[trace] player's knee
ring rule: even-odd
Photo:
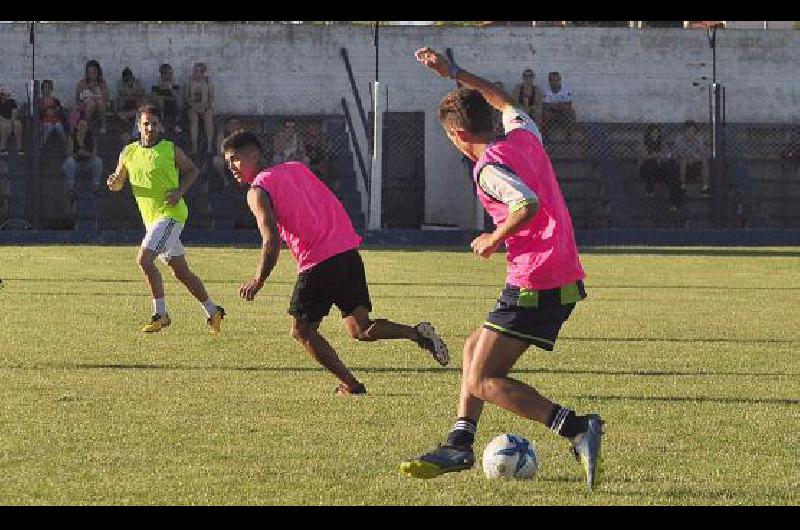
[[[351,337],[359,341],[371,342],[371,341],[377,340],[370,335],[370,331],[375,324],[382,319],[377,320],[369,320],[363,325],[358,323],[354,326],[349,329]]]
[[[309,342],[311,329],[307,326],[301,325],[293,325],[290,332],[292,338],[301,343]]]
[[[154,264],[154,260],[153,256],[149,255],[148,253],[140,252],[137,258],[137,263],[141,269],[146,270],[152,268]]]
[[[467,380],[467,384],[470,394],[477,397],[482,400],[491,401],[491,396],[493,395],[493,391],[496,387],[496,382],[489,378],[483,377],[483,374],[468,374]]]

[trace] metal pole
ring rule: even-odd
[[[379,25],[380,21],[375,21],[374,36],[375,58],[375,78],[376,84],[379,80]]]

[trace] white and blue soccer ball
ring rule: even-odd
[[[533,479],[538,469],[538,458],[534,444],[522,436],[506,433],[495,437],[486,447],[483,453],[482,464],[483,470],[487,478],[494,479],[498,478],[513,479]]]

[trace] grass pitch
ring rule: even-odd
[[[161,266],[173,325],[162,333],[147,336],[138,330],[151,315],[150,298],[135,262],[135,247],[77,246],[0,247],[0,441],[0,504],[68,505],[127,504],[346,505],[692,505],[797,505],[800,500],[800,331],[800,251],[793,249],[587,249],[583,254],[589,298],[578,305],[551,354],[531,347],[512,373],[547,396],[582,413],[599,411],[606,421],[603,483],[594,494],[586,493],[582,469],[568,452],[567,443],[544,428],[487,404],[475,443],[478,458],[488,440],[502,432],[518,433],[535,442],[541,462],[536,479],[523,482],[488,481],[479,468],[423,482],[400,475],[397,463],[442,442],[455,417],[463,341],[489,311],[504,281],[504,255],[484,261],[467,252],[432,250],[363,250],[376,316],[407,323],[430,319],[451,347],[452,365],[442,368],[409,341],[358,343],[347,336],[335,308],[320,328],[371,393],[365,398],[333,397],[334,378],[304,354],[289,336],[288,302],[295,276],[294,264],[285,250],[272,277],[253,303],[238,300],[237,287],[254,273],[258,249],[188,248],[188,259],[216,301],[228,310],[221,338],[210,337],[200,305]]]

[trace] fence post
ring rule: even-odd
[[[383,162],[382,135],[383,129],[383,114],[385,107],[385,99],[380,88],[380,84],[376,81],[373,85],[373,98],[374,106],[373,149],[371,179],[369,188],[370,192],[369,210],[369,214],[367,226],[367,230],[380,230],[382,226],[382,184]]]

